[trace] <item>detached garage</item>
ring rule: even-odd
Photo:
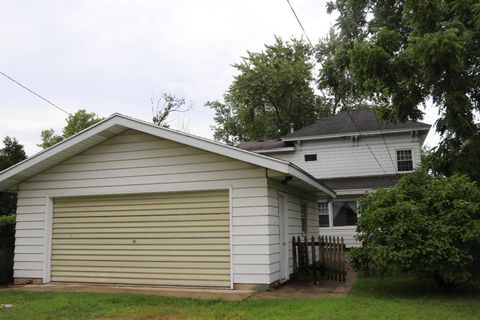
[[[267,287],[287,280],[292,271],[289,239],[298,235],[316,235],[318,231],[317,198],[335,197],[335,193],[306,173],[287,162],[257,154],[115,114],[102,122],[0,173],[0,190],[16,192],[18,197],[14,277],[17,283],[33,282],[38,283],[54,282],[233,288],[240,287]]]

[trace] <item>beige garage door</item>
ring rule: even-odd
[[[228,191],[209,191],[207,192],[194,192],[65,198],[54,200],[51,281],[131,284],[230,287],[230,261],[229,212]]]

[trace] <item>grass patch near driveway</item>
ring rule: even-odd
[[[251,299],[244,301],[201,300],[155,296],[141,294],[103,293],[32,292],[13,290],[0,290],[0,304],[9,303],[14,304],[15,310],[0,310],[0,319],[33,319],[37,320],[48,319],[168,319],[172,320],[183,319],[279,319],[369,319],[433,319],[437,320],[448,319],[480,319],[480,288],[464,288],[462,292],[446,295],[440,294],[432,285],[420,285],[418,281],[406,278],[394,278],[382,280],[375,278],[359,278],[349,295],[345,298],[295,299]]]

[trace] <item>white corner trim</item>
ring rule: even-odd
[[[44,233],[44,254],[43,263],[44,261],[43,270],[43,283],[49,283],[51,280],[51,267],[52,245],[52,241],[53,219],[53,199],[50,197],[45,197],[45,219],[44,224],[45,222]]]
[[[234,256],[233,249],[234,251],[233,244],[233,187],[229,185],[228,191],[229,189],[229,226],[230,234],[229,232],[230,243],[229,248],[230,246],[230,289],[233,290],[234,288]]]

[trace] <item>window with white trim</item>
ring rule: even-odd
[[[303,234],[306,234],[307,232],[307,203],[303,201],[300,204],[301,222],[301,230]]]
[[[327,202],[319,202],[318,205],[319,223],[319,227],[329,227],[330,225],[329,221],[330,217],[329,212],[329,203]]]
[[[406,172],[413,171],[413,165],[412,150],[397,150],[397,164],[398,172]]]
[[[333,204],[333,227],[342,226],[356,226],[358,217],[357,210],[357,201],[334,201]]]

